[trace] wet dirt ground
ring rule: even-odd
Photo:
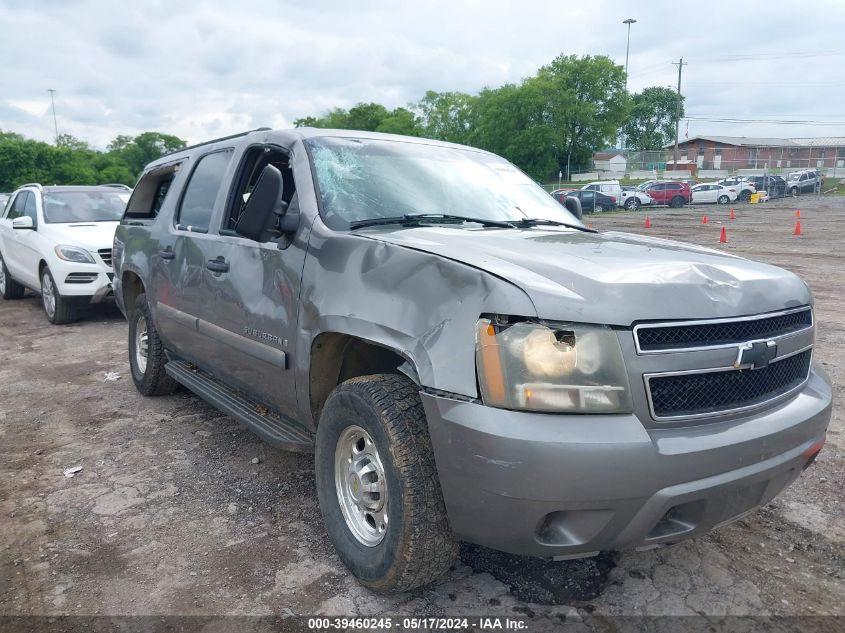
[[[591,622],[601,615],[662,614],[845,614],[845,459],[845,414],[836,408],[826,445],[815,465],[767,507],[704,538],[660,550],[604,554],[597,558],[555,563],[505,556],[468,545],[445,583],[404,595],[378,596],[361,587],[342,566],[325,534],[317,505],[311,457],[274,450],[186,391],[164,398],[141,398],[130,380],[126,349],[127,324],[114,308],[91,310],[70,326],[49,326],[35,295],[0,306],[0,615],[291,614],[473,614],[528,616],[535,630],[554,629],[562,620]],[[833,378],[837,402],[845,401],[845,198],[800,199],[737,207],[737,219],[729,221],[727,207],[606,214],[587,218],[599,230],[623,230],[698,243],[789,268],[807,280],[815,293],[818,328],[816,356]],[[795,203],[800,205],[803,236],[793,236]],[[64,468],[83,466],[73,478],[63,476]],[[721,226],[727,227],[728,244],[718,244]],[[707,227],[699,224],[704,211],[710,216]],[[653,227],[642,226],[648,213]]]

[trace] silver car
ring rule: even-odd
[[[143,395],[170,394],[180,382],[278,447],[314,453],[317,496],[329,535],[343,563],[367,586],[380,591],[408,590],[437,579],[449,569],[462,539],[517,554],[549,558],[582,557],[607,549],[656,547],[701,535],[767,503],[800,475],[822,448],[831,414],[831,383],[813,359],[815,332],[812,295],[805,282],[786,270],[701,247],[617,232],[600,233],[588,228],[515,166],[486,151],[424,139],[351,131],[300,129],[278,132],[259,130],[182,150],[148,165],[137,185],[114,239],[115,296],[129,321],[128,347],[132,379]]]

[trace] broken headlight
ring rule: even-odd
[[[479,382],[484,403],[493,407],[550,412],[614,413],[631,412],[630,390],[621,350],[616,334],[608,326],[569,323],[548,325],[534,322],[520,322],[513,324],[500,324],[485,317],[477,322],[476,339],[476,356]]]

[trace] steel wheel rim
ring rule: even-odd
[[[136,322],[135,337],[135,358],[136,364],[141,374],[145,374],[148,356],[148,330],[145,316],[141,315]]]
[[[335,484],[339,505],[347,526],[355,538],[363,545],[373,547],[379,544],[386,534],[388,523],[388,493],[384,470],[378,451],[372,438],[363,428],[353,425],[344,429],[337,441],[335,456]]]
[[[56,308],[56,300],[54,292],[54,287],[49,273],[45,271],[42,277],[42,300],[46,313],[50,318],[54,317]]]

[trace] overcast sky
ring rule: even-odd
[[[103,148],[114,136],[152,130],[171,133],[193,142],[261,126],[288,127],[296,118],[372,100],[394,107],[417,100],[426,90],[475,92],[484,87],[518,81],[560,54],[605,54],[624,65],[626,40],[625,17],[638,20],[631,28],[629,88],[634,92],[651,85],[676,86],[677,69],[670,63],[684,56],[683,92],[688,114],[712,118],[820,120],[833,122],[822,126],[689,121],[689,134],[722,134],[756,136],[845,136],[845,42],[845,1],[710,1],[688,9],[689,2],[449,0],[402,2],[377,0],[284,2],[276,0],[201,1],[0,0],[0,128],[49,141],[54,135],[47,88],[55,88],[59,130]]]

